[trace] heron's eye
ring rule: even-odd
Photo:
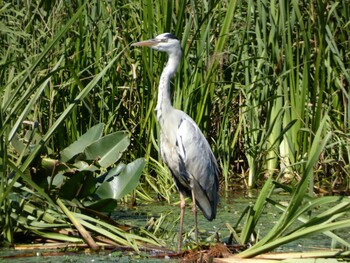
[[[161,39],[161,42],[166,42],[164,43],[168,42],[168,38],[163,38],[165,39]]]

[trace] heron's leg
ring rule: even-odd
[[[193,189],[192,187],[191,194],[192,192],[192,197],[193,205],[192,209],[194,217],[195,229],[195,236],[196,242],[198,245],[198,233],[197,216],[197,212],[196,201],[195,194]]]
[[[178,253],[181,253],[182,241],[183,222],[184,218],[185,208],[185,199],[184,195],[180,192],[180,225],[179,229],[178,246]]]

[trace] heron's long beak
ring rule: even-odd
[[[159,42],[154,39],[149,39],[151,40],[147,40],[139,42],[134,43],[130,46],[143,46],[150,47],[155,45],[158,44],[158,43]]]

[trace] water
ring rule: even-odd
[[[171,249],[176,250],[178,233],[179,214],[180,212],[179,205],[170,205],[165,203],[155,202],[153,203],[140,203],[136,206],[131,208],[124,207],[116,211],[111,215],[117,222],[148,229],[165,241],[164,246]],[[229,195],[222,197],[218,210],[216,219],[211,222],[207,221],[199,210],[198,213],[199,238],[202,243],[213,242],[218,239],[222,242],[226,241],[230,234],[227,224],[233,226],[237,223],[242,212],[249,205],[254,205],[256,194],[248,194],[243,194]],[[40,252],[32,251],[19,251],[4,249],[0,251],[0,262],[8,262],[11,258],[11,262],[48,262],[106,262],[110,261],[125,262],[163,262],[162,260],[152,259],[151,261],[137,256],[133,253],[127,254],[104,252],[90,255],[82,253],[59,252],[51,256],[52,254],[46,251]],[[331,247],[331,240],[323,235],[315,235],[308,238],[302,239],[285,245],[276,251],[290,252],[304,251]],[[262,237],[273,227],[280,216],[281,211],[268,204],[256,229]],[[184,224],[184,242],[183,246],[188,249],[194,244],[194,224],[190,201],[189,199],[186,209]],[[279,195],[272,198],[277,201],[287,201],[288,196]],[[166,262],[178,262],[170,260]],[[9,258],[11,255],[17,257]],[[177,194],[174,198],[178,198]]]
[[[227,224],[235,227],[242,213],[248,205],[254,205],[258,193],[253,192],[248,195],[243,193],[222,197],[218,210],[216,219],[211,222],[207,221],[199,210],[198,213],[198,224],[200,237],[200,241],[207,242],[215,242],[219,236],[220,242],[226,242],[230,234]],[[164,203],[160,203],[142,204],[142,203],[131,209],[116,211],[112,216],[119,222],[144,227],[149,221],[164,216],[160,229],[157,234],[163,229],[167,230],[163,236],[161,234],[162,239],[166,240],[166,246],[171,249],[176,250],[177,244],[178,230],[180,209],[178,205],[171,205]],[[329,249],[331,245],[331,239],[322,234],[318,234],[289,243],[277,249],[280,252],[295,252],[319,249],[325,248]],[[265,236],[281,216],[282,211],[268,203],[255,229],[261,237]],[[184,246],[189,245],[187,249],[191,249],[190,245],[194,243],[194,224],[190,200],[188,200],[186,208],[184,224]],[[286,195],[274,195],[273,200],[280,202],[287,202],[290,196]],[[237,228],[242,228],[241,222]]]
[[[254,205],[258,192],[252,192],[250,193],[240,193],[227,195],[221,198],[216,219],[211,222],[206,220],[200,211],[198,211],[198,224],[200,237],[200,241],[207,242],[215,242],[218,235],[220,242],[226,242],[230,234],[227,224],[235,227],[243,211],[250,205]],[[161,225],[166,231],[167,236],[162,236],[166,242],[166,246],[176,251],[177,243],[180,208],[179,205],[171,205],[164,203],[141,204],[136,207],[130,210],[118,211],[113,215],[118,222],[122,222],[133,225],[144,227],[151,218],[159,218],[160,215],[166,217]],[[332,240],[328,237],[322,234],[319,234],[306,237],[284,245],[275,250],[279,252],[295,252],[308,251],[318,249],[330,249],[332,245]],[[276,208],[272,204],[267,204],[256,228],[260,237],[264,236],[270,231],[282,214],[282,211]],[[184,224],[184,246],[189,245],[194,243],[194,224],[190,200],[188,200],[186,208]],[[272,196],[272,199],[277,202],[286,203],[289,201],[290,195],[277,194]],[[348,240],[348,236],[346,232],[340,233],[344,239]],[[242,228],[242,222],[238,225],[238,229]],[[297,222],[293,229],[302,223]],[[186,248],[190,249],[191,245]],[[122,213],[126,213],[123,217]]]

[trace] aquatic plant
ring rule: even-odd
[[[61,160],[58,154],[97,124],[104,123],[104,136],[125,130],[130,138],[130,146],[119,161],[130,163],[142,156],[147,162],[135,197],[150,202],[153,194],[170,203],[175,188],[160,158],[158,144],[158,128],[154,112],[157,83],[165,58],[156,58],[160,63],[153,63],[153,51],[129,49],[129,44],[141,39],[149,39],[160,33],[172,32],[182,40],[184,59],[173,83],[174,105],[189,114],[198,124],[210,143],[223,171],[222,187],[226,190],[258,187],[262,189],[256,208],[257,214],[268,199],[268,193],[276,185],[285,182],[293,189],[303,188],[300,195],[292,189],[290,208],[284,207],[289,215],[298,214],[295,204],[301,204],[315,193],[349,193],[349,122],[350,118],[349,107],[349,6],[346,0],[336,2],[312,1],[238,1],[234,0],[214,1],[97,1],[44,1],[4,1],[0,11],[1,56],[0,69],[0,158],[1,164],[0,187],[1,231],[11,243],[14,239],[10,197],[16,186],[52,205],[58,206],[47,191],[52,189],[29,177],[35,168],[46,162]],[[244,230],[244,240],[255,227],[256,218],[248,217],[250,230]],[[284,219],[278,231],[277,239],[286,235]]]
[[[75,243],[86,242],[93,250],[99,247],[86,229],[106,237],[116,244],[130,246],[137,250],[140,242],[159,244],[153,237],[148,236],[144,237],[131,233],[121,226],[104,221],[108,218],[96,212],[109,212],[115,208],[118,200],[122,198],[136,187],[145,164],[144,158],[137,159],[128,164],[116,163],[130,144],[129,134],[125,132],[115,132],[102,136],[103,132],[107,130],[105,125],[98,124],[91,128],[87,125],[84,129],[85,133],[75,129],[77,140],[65,149],[59,147],[71,142],[73,138],[60,134],[62,127],[77,126],[70,119],[76,117],[76,108],[87,100],[91,91],[99,85],[101,80],[115,63],[123,52],[115,53],[111,49],[108,63],[98,68],[87,80],[83,80],[85,72],[75,72],[70,66],[70,52],[64,47],[69,41],[68,35],[72,34],[72,25],[80,19],[85,9],[85,4],[79,5],[72,16],[67,16],[66,24],[58,26],[58,32],[53,35],[41,35],[44,46],[35,46],[35,42],[26,43],[27,50],[20,50],[17,42],[11,46],[16,38],[23,44],[39,33],[42,25],[38,20],[28,25],[22,24],[18,17],[27,16],[25,5],[19,14],[8,2],[3,8],[3,14],[10,27],[25,26],[30,33],[18,33],[10,28],[6,28],[12,35],[7,36],[8,53],[4,54],[4,82],[1,99],[1,182],[0,211],[1,243],[14,244],[19,237],[23,236],[35,238],[39,236],[48,240],[58,240]],[[65,87],[72,84],[71,100],[67,100],[66,108],[56,104],[56,96],[61,91],[65,92]],[[26,18],[31,19],[39,14],[48,15],[48,23],[54,27],[49,30],[57,29],[52,23],[54,18],[38,6],[34,11],[30,5],[29,9],[36,13]],[[75,229],[79,231],[80,236],[72,237],[68,234]],[[95,216],[84,215],[88,211]],[[20,24],[11,24],[12,19]],[[71,73],[68,78],[67,70]]]

